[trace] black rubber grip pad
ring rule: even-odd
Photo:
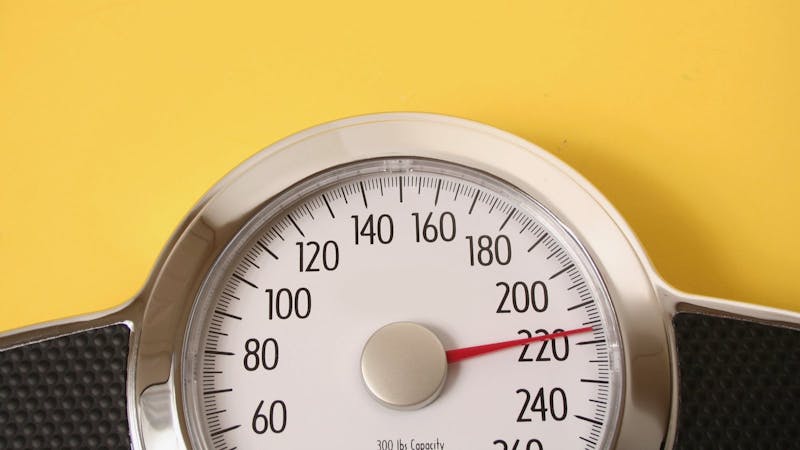
[[[0,352],[0,449],[131,449],[126,406],[126,371],[129,341],[129,329],[124,325],[115,325],[47,340]]]
[[[748,321],[689,313],[679,313],[674,317],[679,373],[679,398],[677,431],[675,449],[800,449],[800,330],[770,326]]]

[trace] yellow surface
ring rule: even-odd
[[[110,307],[131,297],[142,284],[162,245],[188,208],[224,173],[259,149],[284,136],[317,123],[360,113],[397,110],[440,112],[478,120],[516,133],[555,153],[594,182],[625,215],[665,278],[683,290],[800,310],[800,185],[796,173],[800,167],[800,32],[800,1],[620,1],[384,2],[322,2],[184,3],[121,1],[8,1],[0,4],[0,330]]]

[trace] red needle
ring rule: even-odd
[[[591,327],[585,327],[543,335],[540,335],[532,337],[493,343],[456,349],[446,350],[447,363],[453,363],[465,359],[508,348],[540,341],[545,341],[576,334],[586,333],[594,329]]]

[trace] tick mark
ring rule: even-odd
[[[557,254],[563,251],[561,250],[563,249],[557,248],[545,259],[549,260],[550,259]]]
[[[609,384],[607,380],[583,379],[583,378],[579,381],[586,383]]]
[[[229,389],[222,389],[206,391],[203,392],[203,395],[213,395],[221,393],[231,392],[234,390],[231,388],[227,388]]]
[[[570,264],[551,276],[550,275],[549,280],[552,280],[565,272],[573,268],[574,267],[574,263],[570,263]]]
[[[245,279],[239,275],[235,273],[232,276],[237,279],[249,285],[254,288],[258,289],[258,287],[253,283]]]
[[[434,205],[437,206],[441,187],[442,181],[440,178],[437,182],[437,186],[436,191]]]
[[[229,356],[231,356],[236,355],[232,352],[230,352],[211,350],[205,350],[205,352],[203,353],[214,355]]]
[[[496,197],[489,211],[489,214],[491,214],[499,199]]]
[[[516,208],[513,208],[502,224],[499,229],[499,231],[502,231],[505,226],[511,218],[516,212]]]
[[[605,342],[605,339],[597,339],[595,340],[579,342],[575,345],[589,345],[601,343]]]
[[[477,200],[480,193],[479,189],[478,191],[477,189],[476,192],[470,207],[468,214],[470,214],[471,215]]]
[[[299,227],[295,221],[291,216],[292,215],[287,215],[290,221],[300,234],[303,237],[305,237],[305,235],[301,229]]]
[[[236,429],[240,427],[242,425],[234,425],[236,426],[232,426],[225,429],[219,430],[215,432],[210,433],[210,436],[213,437]]]
[[[218,310],[214,310],[214,312],[215,314],[231,318],[238,320],[242,320],[242,317],[241,317]]]
[[[403,176],[400,176],[399,179],[399,195],[400,203],[403,203]]]
[[[323,193],[322,197],[330,214],[331,214],[331,217],[335,219],[335,215],[332,210],[330,205],[325,195]]]
[[[571,311],[585,306],[590,304],[593,303],[593,300],[589,300],[576,305],[570,306],[572,307],[567,308],[567,311]]]
[[[228,299],[228,298],[237,300],[241,300],[240,299],[239,297],[234,295],[227,291],[223,291],[221,295],[225,298]]]
[[[368,208],[368,205],[365,193],[364,184],[363,186],[363,181],[359,181],[360,193],[361,191],[363,201],[365,208]]]
[[[548,234],[546,232],[539,237],[539,239],[526,251],[531,252],[537,246],[546,238]]]
[[[585,284],[585,281],[581,281],[573,285],[566,289],[568,290],[568,291],[576,288],[581,286]]]
[[[277,255],[270,250],[269,249],[268,247],[259,240],[257,240],[256,243],[265,251],[275,259],[277,260],[279,259]]]
[[[587,421],[596,425],[600,426],[604,425],[600,421],[582,416],[580,415],[575,415],[576,418]]]
[[[523,227],[522,228],[519,233],[521,234],[527,229],[529,225],[532,221],[532,220],[534,220],[529,218],[525,223]]]
[[[244,258],[245,261],[251,265],[259,269],[260,269],[260,266],[257,264],[255,262],[252,258],[251,256],[247,255]]]

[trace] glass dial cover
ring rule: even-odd
[[[267,202],[221,254],[204,282],[190,318],[183,355],[184,403],[190,439],[197,448],[348,448],[394,450],[487,448],[527,450],[609,448],[614,440],[623,383],[620,340],[611,301],[590,258],[566,227],[536,200],[493,176],[460,165],[422,158],[390,158],[351,163],[311,176]],[[509,348],[448,364],[443,384],[431,399],[409,408],[394,408],[379,400],[368,385],[361,361],[367,342],[382,326],[406,321],[431,331],[447,350],[562,332],[568,335]],[[413,368],[424,348],[404,347],[387,356],[400,371]]]

